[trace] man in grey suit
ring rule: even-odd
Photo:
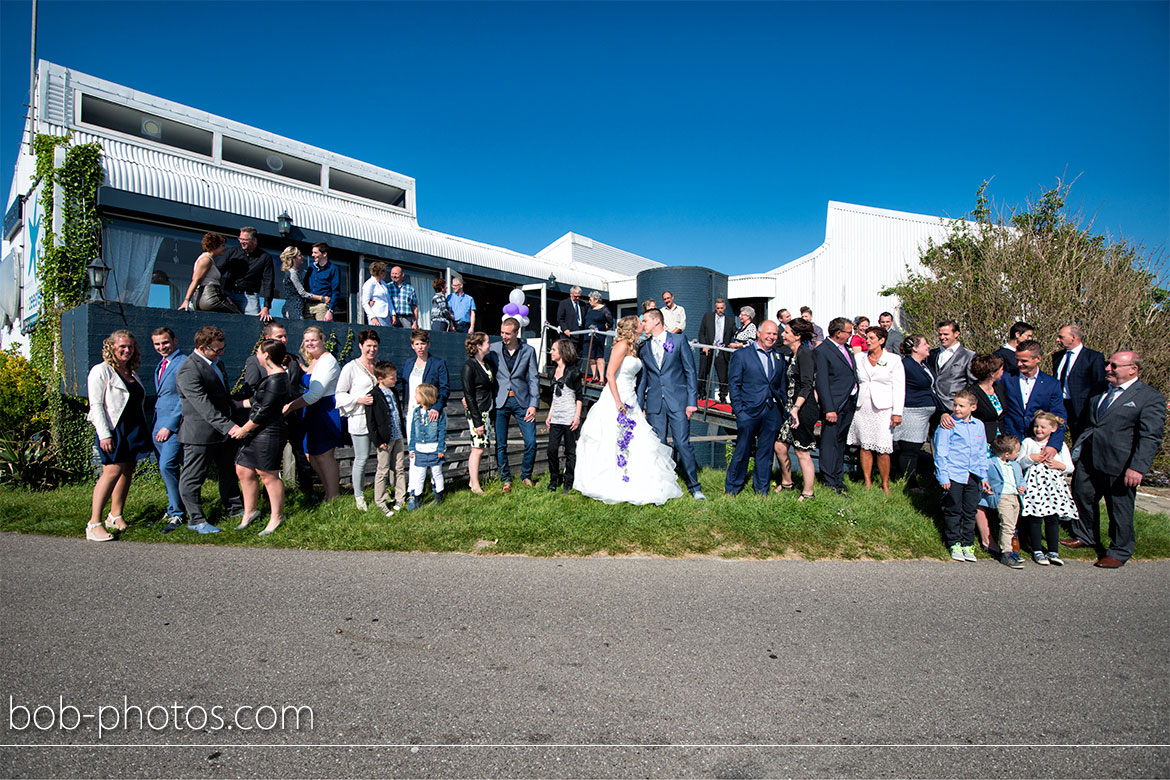
[[[231,437],[239,428],[230,420],[233,407],[226,374],[219,359],[225,349],[225,335],[218,327],[204,325],[194,335],[194,350],[179,369],[175,382],[181,400],[182,420],[178,438],[183,447],[183,467],[180,474],[179,490],[188,518],[188,529],[203,534],[219,532],[219,528],[209,523],[203,512],[201,489],[210,462],[214,460],[218,468],[220,496],[229,517],[242,515],[243,503],[234,468],[235,445]]]
[[[878,320],[878,326],[886,329],[888,334],[884,349],[890,353],[898,354],[900,345],[905,337],[904,333],[894,324],[894,319],[891,312],[885,311],[880,314]]]
[[[1071,548],[1092,547],[1098,551],[1097,567],[1111,569],[1121,568],[1135,550],[1133,518],[1136,491],[1161,445],[1166,414],[1166,398],[1138,378],[1141,368],[1140,356],[1136,352],[1122,351],[1114,354],[1105,367],[1109,390],[1090,399],[1087,411],[1087,425],[1072,454],[1076,466],[1072,490],[1079,516],[1072,522],[1073,538],[1061,542]],[[1111,543],[1105,552],[1101,553],[1099,502],[1103,496],[1106,502]]]
[[[934,392],[947,411],[951,411],[955,393],[975,382],[974,376],[970,374],[969,368],[975,352],[962,346],[959,340],[959,326],[955,320],[945,320],[938,323],[937,330],[940,347],[931,350],[928,359],[928,366],[935,377]]]
[[[512,478],[507,456],[507,436],[509,415],[516,420],[524,443],[521,471],[521,483],[530,488],[536,453],[535,427],[536,411],[539,401],[539,386],[536,350],[518,339],[519,323],[513,318],[503,320],[500,330],[502,341],[491,345],[488,357],[498,383],[496,399],[495,429],[497,444],[497,459],[500,479],[505,493],[511,492]]]

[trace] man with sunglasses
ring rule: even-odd
[[[1088,405],[1086,427],[1071,453],[1076,465],[1072,489],[1079,516],[1072,522],[1073,538],[1061,541],[1069,548],[1093,547],[1098,553],[1097,568],[1120,569],[1133,554],[1135,547],[1133,516],[1136,492],[1161,445],[1166,415],[1166,401],[1162,394],[1140,380],[1141,360],[1136,352],[1122,351],[1114,354],[1104,367],[1109,390],[1091,398]],[[1105,499],[1109,522],[1110,545],[1104,552],[1100,537],[1099,501]]]
[[[217,533],[220,529],[209,522],[203,512],[201,490],[210,462],[217,464],[221,501],[230,517],[242,516],[243,508],[242,496],[235,475],[234,459],[236,448],[232,434],[239,430],[230,417],[233,408],[228,379],[220,358],[225,348],[225,334],[217,327],[205,325],[194,334],[194,351],[183,363],[176,377],[176,385],[181,400],[182,424],[179,429],[179,441],[183,446],[183,462],[179,483],[180,496],[187,513],[188,529],[201,534]]]

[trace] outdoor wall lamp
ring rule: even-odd
[[[283,238],[287,238],[291,232],[293,225],[292,217],[287,213],[287,209],[282,211],[278,218],[278,229],[280,234]]]
[[[104,302],[104,289],[107,279],[108,269],[104,264],[103,259],[99,256],[93,259],[87,264],[86,269],[87,277],[90,289],[90,302]]]

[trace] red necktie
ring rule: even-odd
[[[157,384],[161,385],[162,377],[168,364],[168,359],[164,357],[158,369]]]

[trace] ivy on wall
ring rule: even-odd
[[[91,143],[69,147],[69,137],[38,135],[34,140],[35,168],[34,181],[44,181],[40,203],[43,214],[51,216],[56,199],[60,197],[62,207],[61,246],[57,246],[51,218],[44,221],[43,254],[39,261],[39,286],[42,295],[38,323],[31,336],[31,361],[44,380],[49,406],[51,442],[59,460],[58,465],[68,473],[81,476],[88,470],[92,446],[92,432],[86,419],[87,403],[62,394],[63,370],[61,335],[61,313],[82,303],[86,290],[86,264],[101,253],[101,223],[97,210],[97,193],[104,180],[100,143]],[[67,147],[64,165],[54,170],[54,152],[57,147]]]

